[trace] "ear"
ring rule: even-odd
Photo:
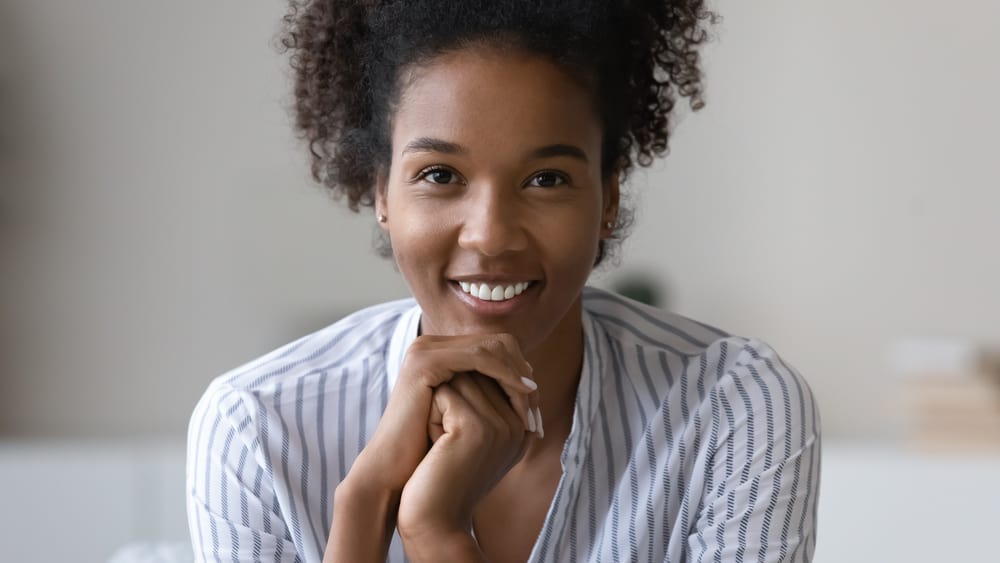
[[[620,170],[617,166],[603,183],[602,211],[601,228],[601,239],[608,238],[612,235],[617,218],[619,206],[620,194]],[[613,225],[609,228],[607,224],[609,221]]]
[[[376,175],[374,209],[376,218],[382,215],[388,217],[387,188],[388,177],[384,170],[380,170]],[[377,225],[385,231],[388,231],[388,222],[381,222],[376,219]]]

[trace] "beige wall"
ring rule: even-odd
[[[666,167],[650,176],[644,199],[645,229],[638,229],[628,256],[666,276],[677,292],[676,307],[739,332],[763,335],[804,372],[819,395],[827,434],[862,437],[893,435],[898,428],[886,358],[893,341],[914,335],[1000,342],[1000,250],[1000,167],[996,156],[1000,126],[1000,75],[997,64],[1000,40],[990,27],[1000,16],[1000,3],[970,0],[950,3],[850,0],[837,2],[727,2],[721,40],[712,53],[709,107],[683,124]]]
[[[305,160],[290,133],[283,105],[288,101],[283,61],[270,47],[283,2],[104,0],[91,2],[7,0],[0,9],[0,80],[0,116],[10,115],[16,144],[0,156],[0,434],[27,436],[180,436],[193,403],[212,376],[362,305],[407,294],[393,267],[370,253],[371,217],[351,217],[309,185]],[[988,1],[924,2],[725,1],[716,3],[725,18],[709,56],[709,107],[682,120],[667,163],[635,178],[640,214],[621,267],[659,275],[680,312],[734,332],[765,337],[808,377],[820,400],[828,437],[886,437],[898,429],[884,357],[892,341],[907,336],[945,336],[1000,342],[1000,257],[994,246],[1000,237],[997,149],[1000,39],[992,31],[1000,6]]]

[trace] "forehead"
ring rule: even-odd
[[[443,54],[408,70],[403,77],[401,90],[393,121],[393,146],[398,147],[410,136],[433,136],[464,143],[489,144],[496,148],[527,142],[571,142],[581,145],[600,144],[601,128],[592,93],[584,80],[573,76],[542,57],[482,48],[474,48]]]

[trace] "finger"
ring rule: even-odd
[[[491,383],[495,380],[479,374],[460,374],[455,377],[449,385],[465,399],[473,410],[481,417],[489,422],[491,426],[498,427],[504,424],[504,418],[497,406],[490,398],[485,390],[478,384],[478,380],[485,380]],[[503,392],[499,387],[495,387],[493,392],[507,410],[511,409]]]
[[[539,394],[537,392],[530,395],[529,398],[530,403],[529,408],[533,409],[533,418],[536,426],[535,431],[540,439],[544,438],[544,428],[540,406]]]
[[[443,422],[444,414],[444,407],[441,405],[448,400],[443,396],[439,398],[439,394],[445,394],[450,390],[449,384],[445,383],[435,389],[432,395],[430,413],[428,418],[427,431],[429,437],[432,443],[436,442],[444,432]]]
[[[485,344],[480,342],[473,346],[468,346],[457,350],[453,347],[436,350],[432,361],[439,366],[449,366],[451,373],[443,374],[437,378],[451,381],[455,373],[463,371],[473,371],[492,378],[501,386],[520,415],[525,427],[534,430],[533,417],[528,414],[530,395],[537,395],[537,384],[530,378],[531,370],[518,351],[515,357],[502,341],[487,340]]]
[[[535,430],[525,425],[521,418],[520,414],[508,400],[498,382],[490,378],[476,374],[472,378],[480,387],[485,395],[490,399],[494,406],[501,414],[510,428],[515,430],[514,437],[518,444],[518,451],[515,459],[521,459],[527,451],[530,441],[535,435]],[[529,414],[529,421],[534,423],[534,416]],[[537,397],[537,393],[533,393],[531,396]]]
[[[415,369],[425,375],[427,386],[434,387],[451,379],[455,373],[475,371],[491,376],[500,381],[513,392],[527,394],[537,389],[537,385],[531,378],[531,367],[523,358],[516,340],[510,335],[498,334],[494,335],[478,335],[457,338],[449,337],[420,336],[408,351],[404,363],[417,362]]]
[[[513,409],[517,414],[523,426],[533,432],[535,428],[534,417],[530,412],[530,396],[537,395],[537,391],[527,395],[511,390],[501,382],[482,374],[476,374],[481,377],[486,378],[498,387],[505,397],[503,397],[508,403],[508,407]]]
[[[468,424],[475,417],[470,417],[473,408],[450,383],[442,385],[435,389],[432,399],[437,411],[441,412],[440,425],[441,434],[453,432],[457,429]]]
[[[533,378],[531,365],[520,356],[519,347],[516,355],[508,355],[503,358],[508,364],[511,370],[515,371],[527,369],[528,373],[527,380],[536,389],[526,395],[519,393],[515,390],[510,389],[504,380],[497,380],[498,384],[503,388],[519,415],[524,426],[531,432],[535,432],[537,428],[536,421],[538,417],[537,409],[532,410],[533,403],[537,406],[538,398],[537,384]]]
[[[533,369],[521,355],[518,347],[516,355],[508,355],[503,358],[512,371],[528,369],[529,374],[528,379],[536,389],[530,393],[525,395],[510,389],[504,380],[497,380],[498,384],[503,388],[521,419],[522,424],[531,432],[536,432],[537,428],[538,413],[537,409],[532,409],[533,406],[537,406],[538,398],[537,384],[532,377]]]
[[[470,378],[475,385],[479,388],[481,393],[504,423],[517,434],[523,433],[528,427],[524,422],[519,413],[513,406],[506,395],[504,391],[496,381],[481,375],[475,374]]]

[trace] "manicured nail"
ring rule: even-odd
[[[528,428],[530,432],[536,432],[536,425],[535,418],[533,413],[533,409],[529,408],[527,411]]]
[[[521,380],[524,385],[528,387],[531,391],[537,390],[538,387],[536,383],[532,380],[526,377],[522,377]]]
[[[540,439],[544,437],[544,430],[543,426],[541,413],[539,408],[535,409],[536,414],[535,414],[537,430]]]

